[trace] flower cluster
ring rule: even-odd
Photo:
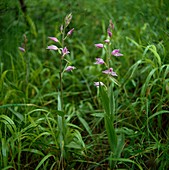
[[[111,20],[110,19],[109,24],[107,31],[107,39],[103,41],[106,43],[99,43],[95,44],[95,47],[98,48],[105,48],[105,50],[108,50],[106,49],[110,50],[110,48],[106,48],[106,46],[110,46],[111,45],[110,41],[113,34],[112,32],[114,28],[114,26]],[[107,70],[102,71],[102,73],[113,76],[117,76],[116,72],[113,71],[113,68],[109,67],[109,63],[104,63],[106,62],[101,58],[96,58],[96,62],[93,64],[101,64],[99,65],[105,64],[107,68]],[[113,51],[105,51],[109,54],[107,55],[111,55],[116,57],[123,56],[123,54],[119,52],[121,51],[118,49],[114,49]],[[102,86],[105,84],[102,82],[94,82],[94,85],[97,87],[101,85]],[[112,57],[108,56],[108,60],[105,60],[108,62],[109,62],[109,61],[111,58]]]
[[[65,56],[66,55],[70,53],[67,47],[66,46],[62,48],[58,48],[58,46],[54,45],[50,45],[45,49],[50,50],[58,51],[57,50],[60,52],[61,50],[61,58],[62,60]],[[66,27],[69,25],[72,18],[72,15],[70,14],[66,16],[65,21],[65,25],[61,25],[60,30],[62,35],[63,34],[64,36],[63,32],[64,32]],[[67,32],[66,37],[63,37],[63,41],[64,40],[68,37],[67,36],[73,35],[72,34],[74,30],[74,28],[73,28]],[[55,37],[48,37],[49,39],[56,43],[61,44],[59,40]],[[67,66],[64,71],[71,71],[75,69],[75,67],[73,66]]]

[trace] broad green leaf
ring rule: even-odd
[[[2,138],[1,140],[2,146],[1,150],[2,149],[3,162],[4,166],[7,166],[8,158],[8,153],[9,149],[8,148],[8,144],[5,138]]]
[[[105,111],[107,115],[110,115],[110,111],[109,100],[108,95],[104,88],[105,87],[99,86],[100,92],[101,102]]]
[[[109,99],[110,105],[109,103],[110,107],[110,112],[111,116],[110,117],[112,118],[112,122],[114,122],[115,108],[115,101],[113,89],[113,85],[111,84],[109,88]]]
[[[123,150],[125,143],[125,137],[123,133],[119,134],[121,135],[117,135],[117,146],[115,150],[114,157],[115,158],[120,158],[121,156],[121,154]]]
[[[115,130],[114,125],[111,119],[106,115],[105,114],[105,119],[104,117],[106,130],[108,137],[108,139],[112,153],[113,152],[114,154],[117,147],[117,136]]]
[[[56,108],[60,111],[62,111],[62,104],[61,99],[60,92],[58,92],[58,108]]]

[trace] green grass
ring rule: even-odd
[[[25,0],[28,12],[24,14],[20,7],[19,1],[6,0],[0,3],[0,102],[0,170],[36,170],[40,169],[49,170],[64,169],[68,170],[95,169],[138,169],[165,170],[169,168],[168,160],[169,156],[169,133],[168,118],[169,108],[169,39],[169,10],[167,0],[135,0],[122,1],[108,0],[85,1],[79,0],[75,1],[67,0],[57,2],[53,0],[43,0],[39,1]],[[71,52],[67,57],[76,70],[64,74],[63,87],[64,112],[58,109],[59,104],[59,55],[45,49],[50,44],[47,36],[55,36],[60,39],[59,28],[68,13],[72,13],[73,17],[68,29],[76,28],[70,38],[66,40],[65,44]],[[105,57],[105,50],[95,49],[94,44],[102,42],[106,39],[107,28],[110,18],[114,24],[112,50],[118,47],[124,56],[113,58],[112,66],[118,75],[117,80],[119,85],[113,84],[107,89],[98,89],[92,84],[99,80],[103,81],[107,78],[101,73],[103,67],[94,65],[95,57]],[[24,41],[24,33],[28,40],[26,53],[22,53],[17,49]]]

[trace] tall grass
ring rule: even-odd
[[[169,12],[167,1],[158,0],[154,1],[137,0],[134,2],[130,0],[126,1],[103,0],[69,1],[58,2],[45,0],[39,1],[25,1],[27,8],[26,15],[21,9],[19,1],[7,0],[0,2],[0,24],[1,29],[0,38],[0,137],[0,169],[4,170],[11,169],[19,170],[28,169],[42,169],[46,170],[63,169],[155,169],[163,170],[169,168],[168,158],[169,140],[168,114],[169,106],[169,66],[168,51],[169,47],[168,38],[168,16]],[[59,110],[60,103],[59,92],[55,90],[59,85],[59,59],[54,53],[46,51],[48,35],[59,36],[58,30],[66,15],[72,12],[73,18],[69,28],[76,28],[71,38],[67,40],[71,52],[67,59],[71,61],[76,66],[76,70],[73,74],[65,73],[63,84],[64,111]],[[118,75],[117,79],[119,86],[114,86],[107,90],[100,88],[102,98],[99,98],[98,89],[93,85],[96,80],[102,78],[101,68],[94,65],[95,58],[103,56],[93,45],[99,41],[104,41],[108,23],[111,18],[115,27],[113,34],[113,46],[122,50],[124,56],[114,60],[112,64]],[[18,49],[24,40],[24,34],[27,38],[27,53],[23,55]]]

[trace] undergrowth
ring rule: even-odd
[[[0,40],[0,137],[0,170],[35,170],[42,169],[46,170],[65,169],[111,169],[111,162],[115,165],[112,169],[152,169],[165,170],[169,168],[169,137],[168,115],[169,111],[169,62],[168,53],[169,45],[168,41],[169,13],[167,1],[156,0],[144,1],[146,0],[126,1],[98,0],[94,1],[88,0],[84,1],[78,0],[74,2],[65,0],[61,2],[42,0],[40,5],[38,1],[25,0],[26,10],[20,5],[19,1],[6,0],[0,3],[0,25],[1,29]],[[113,157],[112,153],[110,138],[105,127],[105,110],[104,101],[99,97],[98,88],[94,87],[94,82],[102,78],[102,69],[94,64],[96,58],[104,56],[104,50],[97,50],[93,45],[106,39],[107,27],[111,19],[114,26],[113,37],[112,41],[114,48],[118,48],[123,52],[123,56],[113,59],[113,68],[117,74],[118,85],[112,85],[113,92],[107,93],[107,91],[101,95],[112,95],[114,100],[109,99],[110,109],[114,109],[114,120],[110,123],[116,135],[124,134],[124,142],[121,148],[120,157]],[[72,13],[73,18],[67,29],[76,28],[68,41],[70,53],[66,59],[77,68],[72,72],[64,72],[63,89],[64,112],[58,109],[60,102],[58,87],[59,87],[59,57],[52,51],[47,51],[46,48],[49,44],[48,36],[52,35],[58,38],[61,24],[68,13]],[[27,39],[25,54],[18,49],[25,40],[25,35]]]

